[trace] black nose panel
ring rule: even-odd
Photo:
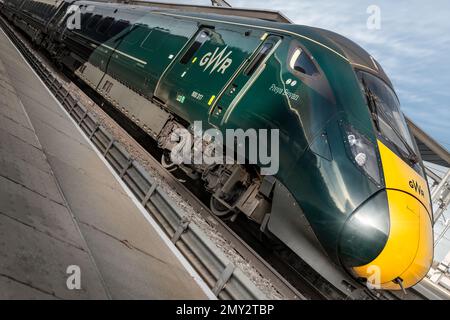
[[[341,234],[339,251],[341,262],[347,267],[363,266],[375,259],[383,249],[388,239],[390,226],[389,209],[386,192],[381,191],[367,201],[360,207],[356,210],[345,224]]]

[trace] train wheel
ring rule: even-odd
[[[215,215],[221,218],[222,219],[226,219],[231,217],[234,213],[233,211],[228,208],[219,201],[213,196],[211,196],[210,203],[210,208],[214,215]]]
[[[161,163],[164,168],[169,171],[171,171],[175,170],[177,166],[171,161],[170,156],[167,152],[163,152],[162,156],[161,157]]]

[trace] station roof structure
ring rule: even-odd
[[[450,155],[449,151],[440,144],[419,127],[410,119],[406,117],[409,126],[416,140],[423,160],[435,164],[447,167],[450,167]]]

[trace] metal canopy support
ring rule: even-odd
[[[442,239],[443,239],[445,235],[450,229],[450,221],[445,221],[447,222],[444,229],[442,231],[438,236],[435,241],[434,246],[435,248],[439,243]]]
[[[450,275],[450,251],[445,258],[439,264],[433,271],[429,276],[430,280],[434,283],[438,285],[440,284],[442,280],[443,280]]]
[[[427,166],[425,166],[425,169],[427,176],[433,180],[433,184],[431,186],[430,184],[430,189],[432,189],[438,185],[441,182],[442,178],[433,171]]]
[[[450,169],[449,169],[438,185],[432,190],[431,198],[433,203],[438,207],[434,213],[434,224],[441,218],[448,207],[450,203]],[[435,240],[435,247],[440,242],[445,235],[450,229],[450,220],[446,219],[444,220],[445,227]]]

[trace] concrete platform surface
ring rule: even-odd
[[[0,31],[0,299],[205,299],[207,295],[191,271],[182,264],[171,246],[148,221],[106,165],[65,112],[29,67],[2,31]],[[66,282],[77,285],[78,267],[80,271],[81,289],[69,289]]]

